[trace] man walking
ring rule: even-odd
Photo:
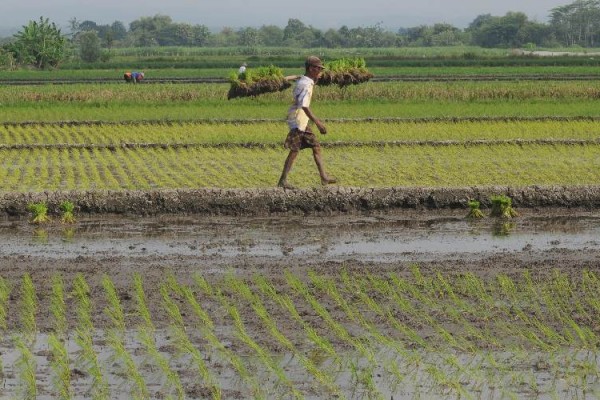
[[[290,129],[284,144],[284,147],[290,150],[284,165],[283,171],[278,183],[279,187],[290,189],[293,187],[287,183],[287,177],[300,150],[307,148],[311,148],[313,152],[313,156],[319,172],[322,184],[325,185],[336,183],[336,179],[328,176],[324,168],[321,155],[321,148],[318,140],[308,125],[311,120],[323,135],[327,133],[326,127],[322,123],[312,112],[310,108],[310,104],[314,86],[324,68],[320,58],[313,56],[309,56],[305,62],[305,74],[298,81],[293,91],[293,103],[288,111],[287,122]]]

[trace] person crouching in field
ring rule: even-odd
[[[328,176],[324,168],[321,155],[321,148],[318,140],[308,125],[310,120],[318,127],[320,134],[326,134],[327,130],[320,120],[313,114],[310,108],[311,98],[315,84],[324,68],[320,58],[313,56],[309,56],[305,62],[305,74],[298,81],[293,91],[293,103],[289,109],[287,119],[288,125],[290,129],[284,144],[285,148],[290,150],[284,165],[283,171],[277,186],[290,189],[293,188],[287,181],[287,177],[300,150],[307,148],[311,148],[313,152],[313,156],[319,172],[322,184],[325,185],[336,183],[336,179]]]
[[[124,80],[129,83],[138,83],[142,80],[144,79],[144,73],[135,71],[133,72],[126,72],[124,75]]]

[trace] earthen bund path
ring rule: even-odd
[[[50,212],[59,213],[59,205],[64,201],[74,202],[78,213],[148,215],[172,214],[241,215],[266,215],[276,213],[294,213],[299,214],[406,209],[463,209],[468,212],[468,202],[473,199],[480,201],[482,209],[491,208],[491,196],[505,195],[511,198],[515,208],[535,208],[546,207],[600,209],[600,185],[584,186],[533,186],[520,187],[498,186],[445,188],[407,187],[373,188],[332,186],[289,190],[280,188],[232,189],[213,189],[209,188],[166,190],[80,190],[15,193],[11,192],[0,193],[0,215],[11,216],[23,216],[28,214],[27,204],[43,202],[47,204]]]

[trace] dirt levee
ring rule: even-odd
[[[213,215],[262,215],[272,213],[292,213],[337,212],[402,209],[448,209],[467,208],[468,201],[472,199],[478,200],[483,208],[490,207],[490,196],[502,194],[511,197],[514,206],[523,208],[550,207],[582,207],[591,209],[600,207],[600,186],[531,186],[521,187],[492,186],[486,187],[438,188],[412,187],[369,188],[335,187],[288,190],[277,188],[239,189],[197,189],[130,191],[104,191],[100,190],[27,193],[5,193],[0,195],[0,214],[14,216],[27,214],[27,204],[45,201],[51,213],[58,213],[60,203],[67,200],[75,203],[78,212],[94,214],[105,213],[150,215],[177,213],[195,213]]]

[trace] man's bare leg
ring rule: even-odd
[[[288,188],[292,188],[290,187],[292,186],[287,183],[287,177],[289,173],[298,154],[298,151],[295,151],[291,150],[288,155],[284,164],[284,167],[280,178],[278,184],[279,187]]]
[[[321,155],[321,152],[320,147],[314,147],[313,150],[313,157],[317,166],[321,179],[321,183],[324,185],[336,183],[337,180],[335,178],[329,177],[325,171]]]

